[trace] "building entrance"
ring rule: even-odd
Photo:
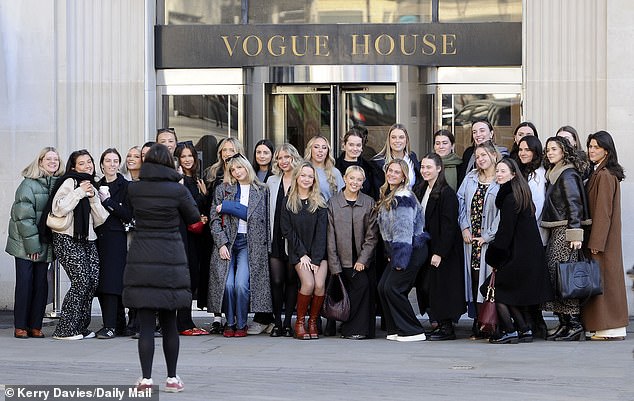
[[[294,145],[301,153],[310,138],[318,134],[328,137],[335,151],[334,156],[338,155],[342,139],[349,128],[355,125],[361,125],[367,128],[369,133],[367,146],[372,149],[380,149],[383,145],[388,128],[397,121],[396,85],[352,85],[330,84],[328,85],[271,85],[267,95],[267,137],[277,144],[288,142]]]

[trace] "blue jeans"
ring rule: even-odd
[[[224,294],[224,307],[228,326],[236,325],[237,329],[244,328],[247,324],[247,319],[249,308],[250,285],[247,240],[246,234],[238,233],[236,239],[232,248]]]

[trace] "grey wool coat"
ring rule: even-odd
[[[249,191],[247,218],[248,231],[247,240],[250,286],[250,312],[271,312],[272,310],[268,257],[270,249],[269,213],[269,187],[252,184]],[[223,200],[235,200],[238,186],[222,182],[215,190],[210,216],[210,223],[211,231],[214,241],[210,265],[208,299],[208,312],[213,313],[218,313],[222,311],[222,303],[228,272],[229,260],[220,259],[219,250],[225,244],[231,253],[237,234],[239,218],[231,215],[216,213],[216,206],[221,204]]]

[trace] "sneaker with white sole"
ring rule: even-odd
[[[401,336],[399,335],[396,339],[396,341],[402,342],[406,342],[425,341],[426,337],[425,333],[421,333],[419,334],[407,336]]]
[[[263,333],[268,327],[268,325],[259,323],[254,321],[249,325],[248,326],[247,334],[252,335],[257,335]]]
[[[184,388],[184,384],[183,382],[178,375],[174,377],[168,377],[166,381],[164,391],[166,392],[170,392],[174,393],[182,391]]]
[[[392,341],[396,341],[398,337],[398,334],[390,334],[386,336],[386,340]]]
[[[78,335],[66,336],[53,336],[53,339],[62,340],[81,340],[85,337],[81,334],[76,334]]]
[[[151,389],[153,385],[153,380],[150,378],[138,378],[135,384],[137,390],[141,391],[145,390],[149,388]]]
[[[86,331],[82,333],[83,339],[88,339],[95,338],[96,336],[95,332],[93,331],[86,330]]]

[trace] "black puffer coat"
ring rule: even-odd
[[[200,214],[195,202],[186,187],[178,182],[182,177],[174,169],[153,163],[143,163],[140,173],[140,181],[130,183],[128,187],[128,197],[136,223],[129,248],[124,278],[123,302],[126,307],[138,308],[174,310],[191,306],[192,299],[190,278],[186,254],[179,228],[182,219],[187,224],[192,224],[200,220]]]

